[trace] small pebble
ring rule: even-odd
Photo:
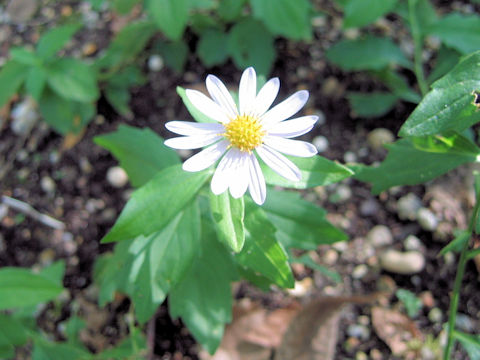
[[[442,310],[436,307],[430,310],[428,314],[428,318],[432,323],[436,324],[442,322],[443,318],[443,314]]]
[[[363,201],[360,206],[360,214],[363,216],[373,216],[375,215],[380,211],[378,203],[375,199],[371,198],[368,199]]]
[[[421,208],[422,204],[421,200],[413,193],[409,193],[398,200],[397,207],[397,214],[401,220],[415,220],[417,217],[417,211]]]
[[[368,244],[369,242],[374,248],[378,248],[391,245],[393,242],[393,236],[390,230],[387,226],[381,225],[376,225],[369,231],[366,237]]]
[[[336,189],[334,193],[330,195],[329,200],[334,203],[341,203],[345,202],[351,198],[352,194],[352,192],[349,186],[344,184],[340,184]]]
[[[375,150],[383,149],[383,145],[386,144],[391,143],[393,142],[395,138],[393,134],[390,130],[383,128],[377,128],[369,133],[367,137],[367,142],[372,149]]]
[[[383,269],[389,271],[393,273],[405,275],[410,275],[418,273],[424,269],[425,263],[425,259],[424,255],[420,252],[416,251],[412,251],[402,252],[395,250],[388,250],[380,255],[380,264]]]
[[[419,297],[421,300],[424,306],[428,308],[432,308],[435,304],[435,301],[433,296],[431,292],[429,291],[425,291],[421,293],[420,293]]]
[[[15,105],[11,112],[11,116],[12,120],[11,125],[11,130],[17,135],[27,135],[33,127],[39,118],[38,112],[36,112],[34,100],[30,98],[28,98],[23,101]]]
[[[96,44],[92,42],[87,42],[89,43],[84,44],[82,48],[82,55],[86,56],[90,56],[94,54],[97,50],[97,46]]]
[[[423,247],[423,245],[420,239],[417,237],[413,235],[410,235],[405,239],[404,244],[404,248],[409,251],[421,250]]]
[[[370,330],[367,326],[359,324],[352,324],[348,326],[347,331],[348,336],[356,338],[361,340],[364,341],[368,340],[370,337]]]
[[[111,167],[107,172],[107,180],[109,184],[116,188],[120,188],[126,185],[128,181],[128,176],[124,169],[118,166],[114,166],[116,167]]]
[[[323,256],[323,262],[327,265],[333,265],[337,262],[338,258],[338,252],[333,249],[328,249]]]
[[[50,194],[54,193],[56,188],[56,185],[54,181],[51,177],[47,176],[45,176],[41,178],[40,184],[41,188],[45,193]]]
[[[355,355],[355,360],[368,360],[368,357],[366,353],[362,351],[358,351]]]
[[[352,272],[352,277],[355,279],[360,279],[364,277],[368,272],[368,268],[367,265],[364,264],[360,264],[355,267]]]
[[[383,356],[381,351],[375,348],[370,351],[370,356],[371,360],[383,360]]]
[[[8,213],[8,208],[9,210],[8,206],[2,203],[0,203],[0,222]]]
[[[455,323],[457,328],[462,331],[467,333],[471,333],[474,332],[475,326],[471,318],[468,316],[464,314],[460,313],[458,313],[456,318],[456,322]]]
[[[159,55],[154,54],[156,55],[151,55],[148,60],[148,67],[150,71],[152,71],[156,72],[161,70],[164,66],[164,62],[163,58]]]
[[[53,261],[56,255],[54,250],[50,248],[48,248],[44,250],[39,254],[39,261],[42,266],[46,266],[50,265]]]
[[[332,247],[340,253],[341,253],[347,250],[348,249],[348,245],[346,241],[341,241],[333,244]]]
[[[329,144],[328,139],[324,136],[315,136],[317,137],[313,138],[312,143],[317,149],[319,153],[325,152],[328,148]]]
[[[438,224],[438,220],[437,218],[433,213],[433,212],[426,208],[420,208],[417,212],[417,220],[419,224],[422,228],[423,229],[427,231],[433,231],[437,228]]]
[[[315,125],[315,126],[319,126],[324,125],[326,121],[326,117],[323,111],[319,110],[315,110],[314,114],[312,114],[318,117],[318,119]]]
[[[343,158],[345,163],[353,163],[357,162],[358,159],[356,154],[355,153],[351,151],[348,151],[344,153],[344,157]]]

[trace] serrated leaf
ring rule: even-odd
[[[268,0],[250,0],[251,5],[253,12],[253,16],[263,22],[272,34],[279,35],[294,40],[309,40],[312,36],[312,32],[310,16],[311,5],[308,0],[278,0],[274,1]]]
[[[353,40],[341,40],[331,47],[326,53],[327,59],[344,70],[348,71],[359,70],[379,70],[394,65],[399,65],[409,69],[412,65],[397,45],[389,39],[372,36],[365,36],[367,37]]]
[[[331,244],[340,241],[347,240],[347,235],[342,231],[336,228],[326,220],[326,211],[323,209],[301,198],[299,193],[282,191],[269,190],[266,201],[262,207],[270,220],[277,229],[276,235],[278,240],[289,250],[293,248],[308,250],[316,249],[321,244]]]
[[[243,247],[245,241],[244,220],[244,202],[243,197],[235,199],[230,196],[228,191],[226,191],[218,196],[210,192],[209,198],[212,217],[219,240],[235,252],[239,252]]]
[[[181,38],[187,23],[190,4],[190,0],[145,0],[145,7],[147,11],[154,20],[156,24],[165,34],[169,38],[173,40],[178,40]]]
[[[0,86],[0,108],[4,106],[9,100],[18,90],[24,81],[26,76],[28,67],[25,65],[18,63],[14,61],[10,60],[3,65],[0,70],[0,84],[8,84],[8,86]]]
[[[185,172],[180,165],[174,165],[162,170],[147,183],[133,193],[113,227],[110,231],[102,240],[103,243],[108,242],[119,241],[131,239],[140,235],[147,236],[154,232],[159,231],[164,227],[192,200],[211,174],[211,170],[193,173]]]
[[[216,241],[214,231],[209,223],[204,221],[202,225],[202,233],[201,250],[197,251],[199,255],[188,272],[179,284],[172,289],[169,299],[169,310],[172,318],[180,317],[198,342],[209,352],[213,354],[219,345],[222,338],[225,324],[231,321],[232,299],[230,283],[237,278],[236,269],[230,254],[223,245]]]
[[[347,96],[353,111],[356,115],[366,117],[379,117],[384,115],[390,111],[394,106],[398,99],[396,95],[390,93],[380,92],[362,93],[358,93],[350,92]]]
[[[460,132],[480,121],[480,112],[478,107],[474,103],[476,96],[474,91],[480,91],[480,51],[478,51],[462,59],[458,65],[444,77],[432,84],[432,90],[428,93],[403,125],[399,132],[399,136],[424,136],[442,133],[450,130],[454,130]]]
[[[322,186],[334,183],[340,181],[353,175],[353,171],[346,167],[338,163],[329,160],[320,156],[316,156],[308,158],[301,158],[286,156],[300,169],[301,175],[301,180],[297,181],[291,181],[286,179],[279,175],[270,168],[262,163],[261,166],[267,183],[271,185],[276,185],[290,188],[303,189],[318,186]]]
[[[350,0],[346,2],[344,10],[344,23],[343,21],[344,28],[361,27],[369,24],[378,18],[388,13],[394,9],[398,1],[399,0]]]
[[[228,37],[226,33],[214,29],[210,29],[202,33],[202,34],[198,43],[197,51],[198,55],[203,63],[207,66],[219,65],[224,63],[228,57],[227,47],[228,41]]]
[[[134,187],[140,187],[149,181],[153,176],[166,167],[181,163],[177,153],[163,144],[164,139],[159,136],[148,128],[141,129],[121,124],[115,132],[95,137],[94,142],[110,151],[120,163],[127,173],[131,182]]]
[[[32,273],[30,270],[21,268],[5,267],[0,270],[0,292],[2,295],[0,298],[0,310],[11,309],[35,305],[52,300],[58,296],[63,291],[63,287],[41,275]]]
[[[236,255],[236,259],[240,265],[252,270],[266,277],[279,286],[285,288],[292,288],[294,285],[294,279],[288,261],[288,257],[284,249],[277,241],[275,237],[275,233],[276,229],[268,219],[264,211],[259,207],[247,201],[245,211],[245,243],[241,252]]]
[[[36,50],[38,55],[44,59],[48,59],[54,56],[59,50],[63,48],[66,44],[73,36],[82,26],[81,24],[69,24],[61,26],[55,27],[43,34],[39,40],[37,44]]]
[[[252,66],[256,69],[257,73],[267,76],[270,72],[275,56],[274,40],[272,36],[263,24],[253,19],[248,18],[240,21],[234,25],[229,34],[228,45],[228,50],[237,68],[242,69]]]

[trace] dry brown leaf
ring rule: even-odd
[[[416,339],[421,341],[423,337],[421,333],[416,326],[413,321],[403,314],[398,311],[388,309],[380,307],[374,307],[372,310],[372,321],[373,327],[378,336],[386,343],[394,355],[399,356],[405,356],[411,359],[411,355],[406,354],[411,351],[409,346],[409,342]]]
[[[83,128],[79,133],[67,133],[64,138],[59,152],[63,152],[69,150],[75,146],[83,137],[85,133],[86,129],[87,128]]]

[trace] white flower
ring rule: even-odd
[[[166,140],[165,145],[177,149],[187,149],[206,148],[183,163],[183,170],[194,172],[206,169],[221,159],[216,169],[211,182],[211,189],[214,194],[218,195],[229,189],[232,197],[237,198],[243,196],[247,189],[255,202],[260,205],[264,203],[266,196],[266,183],[256,155],[267,165],[280,175],[292,181],[297,181],[301,179],[300,169],[280,153],[301,157],[312,157],[318,152],[312,144],[302,141],[288,139],[305,134],[312,129],[318,118],[317,116],[304,116],[284,121],[299,111],[308,100],[308,91],[300,90],[269,110],[279,91],[279,79],[275,78],[268,80],[257,94],[256,89],[256,74],[254,68],[250,67],[243,72],[239,87],[239,104],[238,108],[224,84],[215,75],[207,75],[206,86],[211,98],[196,90],[186,89],[186,96],[200,112],[219,123],[196,123],[181,121],[171,121],[166,124],[166,129],[183,136]]]

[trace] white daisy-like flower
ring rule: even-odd
[[[305,134],[311,130],[318,119],[318,116],[304,116],[284,121],[297,113],[306,104],[309,94],[306,90],[298,91],[279,104],[268,110],[277,96],[280,84],[278,78],[273,78],[266,82],[257,94],[256,75],[254,68],[249,67],[242,74],[239,86],[238,107],[224,84],[215,75],[207,75],[206,86],[211,99],[198,90],[186,89],[186,95],[192,104],[202,113],[219,123],[197,123],[182,121],[172,121],[165,124],[168,130],[183,136],[166,140],[165,145],[177,149],[189,149],[206,148],[184,162],[183,170],[193,172],[204,170],[220,160],[211,181],[211,189],[214,194],[218,195],[229,189],[232,197],[239,198],[244,195],[247,189],[255,202],[260,205],[264,203],[266,196],[266,187],[265,180],[256,155],[268,166],[280,175],[292,181],[301,180],[301,173],[297,166],[280,153],[301,157],[311,157],[317,153],[317,149],[308,142],[289,139]]]

